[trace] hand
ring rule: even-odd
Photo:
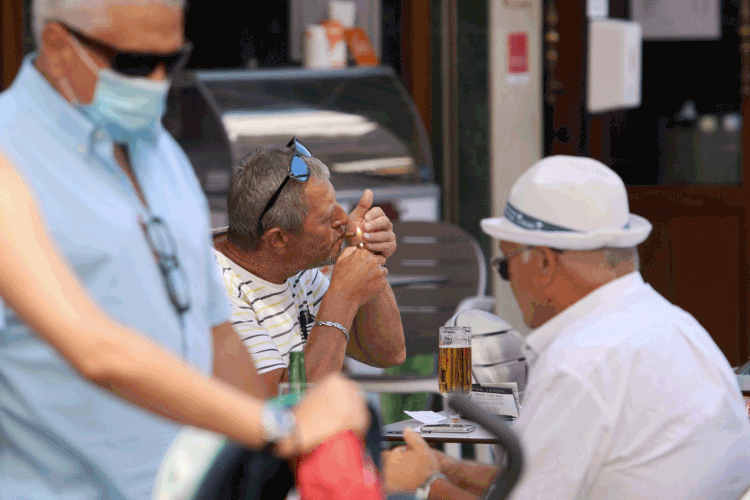
[[[363,398],[355,384],[337,373],[323,378],[309,389],[302,400],[294,409],[296,424],[293,434],[279,442],[276,450],[279,457],[286,458],[308,452],[327,439],[345,430],[352,430],[362,437],[369,426],[369,413]]]
[[[329,294],[333,296],[338,292],[343,292],[347,300],[354,300],[359,307],[371,299],[380,291],[386,287],[388,270],[382,266],[382,257],[378,257],[364,248],[346,247],[335,263],[330,282],[329,289],[325,296]]]
[[[361,241],[365,242],[365,248],[378,255],[383,257],[381,265],[395,252],[397,245],[392,223],[380,207],[372,207],[373,195],[368,188],[363,194],[358,204],[349,215],[349,221],[347,227],[347,232],[356,232],[356,228],[360,227],[363,232],[363,239],[351,238],[350,244],[355,245]]]
[[[409,429],[405,429],[404,436],[405,446],[400,446],[382,453],[384,486],[387,492],[407,491],[412,492],[426,481],[432,473],[439,470],[439,463],[432,449],[419,434]]]
[[[442,473],[447,474],[447,470],[452,466],[454,466],[457,462],[457,460],[441,451],[433,448],[431,450],[437,461],[439,466],[439,469]]]

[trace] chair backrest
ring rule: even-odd
[[[460,311],[446,323],[452,326],[470,326],[472,330],[472,373],[474,382],[484,385],[493,383],[516,382],[518,386],[519,398],[525,390],[527,375],[527,365],[524,349],[525,340],[521,334],[507,322],[495,315],[485,311],[475,310]]]
[[[455,225],[443,222],[393,222],[398,245],[396,252],[388,261],[389,278],[400,312],[406,340],[407,355],[438,352],[438,330],[454,313],[459,303],[466,298],[484,294],[487,279],[485,258],[478,243],[469,233]]]

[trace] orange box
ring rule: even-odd
[[[344,30],[344,32],[350,52],[359,66],[378,66],[380,62],[365,30],[360,27],[352,27]]]

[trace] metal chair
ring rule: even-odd
[[[509,495],[520,478],[524,467],[524,453],[519,439],[513,431],[507,427],[506,423],[489,414],[476,404],[461,396],[452,396],[449,400],[449,406],[494,434],[498,439],[500,443],[499,447],[504,451],[505,464],[497,464],[500,470],[483,497],[486,500],[503,500]]]

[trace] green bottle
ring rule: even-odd
[[[289,375],[289,380],[292,394],[298,394],[300,399],[306,384],[306,375],[304,357],[304,351],[300,350],[301,351],[294,351],[290,352]]]

